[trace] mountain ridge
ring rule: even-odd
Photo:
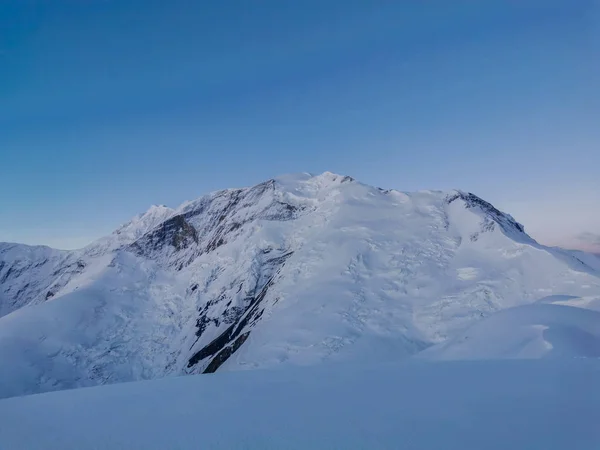
[[[8,386],[0,396],[173,375],[276,366],[280,364],[306,365],[332,360],[407,357],[459,335],[472,324],[503,309],[530,303],[548,295],[565,294],[583,298],[600,294],[599,272],[569,252],[541,246],[525,233],[523,226],[479,197],[461,190],[405,192],[376,188],[347,177],[326,172],[320,175],[302,174],[281,176],[250,187],[216,191],[174,208],[153,207],[87,247],[75,251],[34,250],[0,244],[0,354],[11,366],[0,377]]]

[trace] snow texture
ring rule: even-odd
[[[316,367],[279,370],[264,370],[183,377],[74,390],[0,400],[0,441],[2,448],[35,450],[272,449],[341,449],[556,450],[560,449],[597,450],[600,444],[600,390],[596,387],[600,374],[600,359],[577,359],[573,360],[532,360],[449,362],[418,362],[383,364],[367,367],[361,365],[327,364]]]
[[[506,309],[476,323],[464,333],[448,341],[429,348],[416,356],[421,357],[441,359],[528,358],[584,357],[596,358],[600,357],[600,312],[576,307],[560,305],[573,299],[556,296],[557,298],[542,299],[539,303]],[[555,300],[558,304],[551,304]]]
[[[80,250],[68,252],[14,244],[0,245],[0,397],[177,375],[294,365],[313,365],[328,361],[372,363],[398,360],[458,339],[481,319],[504,321],[512,327],[547,326],[543,323],[517,323],[511,317],[494,319],[496,313],[530,304],[552,295],[568,295],[580,300],[563,307],[595,309],[600,293],[600,266],[585,254],[541,246],[526,234],[522,225],[473,194],[457,191],[424,191],[409,193],[375,188],[329,172],[319,175],[302,174],[280,177],[252,187],[215,192],[176,208],[154,207],[106,237]],[[595,340],[597,335],[588,331],[598,319],[596,314],[574,319],[567,315],[576,330]],[[556,342],[556,332],[534,327],[528,338],[542,345]],[[547,354],[538,350],[516,354],[537,357]],[[574,355],[591,353],[573,343]],[[506,358],[510,348],[497,353]]]

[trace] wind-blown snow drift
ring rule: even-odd
[[[600,357],[600,312],[576,307],[539,302],[534,304],[510,308],[498,312],[476,323],[460,335],[446,342],[433,346],[418,354],[419,357],[438,359],[524,358],[573,357]]]
[[[514,219],[471,193],[428,191],[409,193],[375,188],[329,172],[316,176],[305,174],[281,177],[250,188],[222,190],[176,208],[156,207],[82,250],[70,252],[11,244],[0,244],[0,329],[0,397],[178,374],[271,367],[282,364],[309,365],[327,361],[359,360],[363,363],[409,356],[459,335],[470,325],[503,309],[528,304],[548,295],[600,296],[599,272],[568,251],[539,246]]]

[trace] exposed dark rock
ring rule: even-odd
[[[304,209],[287,203],[281,202],[277,202],[272,206],[274,207],[269,209],[260,217],[266,220],[288,221],[296,219],[301,211]]]
[[[205,314],[201,314],[199,318],[197,319],[196,323],[196,327],[197,329],[195,333],[198,338],[202,335],[207,327],[211,322],[211,321]]]
[[[162,249],[167,245],[174,247],[178,251],[188,247],[199,242],[198,234],[194,227],[187,222],[183,215],[176,215],[166,221],[149,233],[148,233],[127,248],[139,255],[150,256],[151,253]]]
[[[41,261],[38,262],[32,267],[36,268],[40,267],[46,264],[49,260],[46,258]]]
[[[245,308],[237,306],[232,306],[234,307],[229,307],[225,310],[223,314],[225,324],[226,323],[231,323],[236,320],[243,314]],[[231,302],[232,301],[228,302],[228,306],[229,306]]]
[[[483,232],[487,232],[492,231],[495,229],[495,222],[491,219],[488,217],[486,217],[481,225],[482,228],[481,228]]]
[[[234,341],[232,345],[226,347],[218,353],[204,370],[203,373],[213,373],[232,355],[238,350],[248,337],[250,333],[250,330],[241,335]]]
[[[484,222],[482,231],[488,231],[493,230],[494,222],[498,224],[504,231],[509,232],[515,230],[522,233],[524,232],[524,227],[513,219],[512,217],[498,210],[494,206],[475,195],[471,193],[458,192],[457,194],[448,197],[445,201],[449,204],[460,198],[465,202],[467,208],[477,207],[488,216]]]
[[[9,268],[0,281],[0,283],[2,283],[6,282],[11,275],[15,272],[17,272],[16,275],[17,276],[19,275],[18,271],[14,271],[13,268],[14,267],[9,267]]]
[[[262,300],[264,299],[275,278],[280,272],[287,259],[294,253],[290,252],[267,261],[263,265],[272,269],[276,267],[275,272],[262,287],[256,289],[257,294],[248,299],[246,308],[240,308],[238,309],[230,308],[226,316],[237,316],[235,321],[223,332],[191,357],[188,362],[188,368],[192,367],[201,361],[212,356],[216,355],[236,339],[245,328],[254,324],[262,315],[264,308],[260,308]],[[208,309],[211,305],[209,301],[202,311],[200,317],[197,321],[198,330],[196,334],[199,338],[205,330],[207,326],[212,320],[205,315]],[[216,367],[221,366],[222,362],[216,365]],[[244,342],[242,341],[236,349]]]
[[[229,223],[229,216],[235,213],[236,207],[241,200],[243,191],[239,190],[232,193],[228,203],[219,213],[219,217],[208,223],[215,223],[217,224],[215,228],[211,230],[205,230],[210,236],[205,247],[200,253],[210,253],[226,243],[225,236],[229,233],[240,228],[242,224],[237,222]]]
[[[137,255],[159,260],[179,271],[190,265],[201,255],[211,253],[239,237],[246,224],[260,220],[286,221],[295,219],[306,209],[277,199],[277,195],[270,196],[275,190],[276,180],[270,180],[252,188],[244,189],[230,189],[212,194],[192,204],[180,214],[169,219],[126,248]],[[165,258],[157,258],[157,254],[169,248],[175,248],[175,252],[170,251]],[[260,209],[255,208],[259,204],[265,205]],[[268,195],[268,201],[260,203]],[[199,220],[195,219],[200,215],[204,216]],[[184,249],[191,251],[179,252]]]

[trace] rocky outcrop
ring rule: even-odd
[[[166,246],[171,246],[174,250],[178,251],[186,249],[199,242],[198,234],[195,228],[187,222],[184,215],[179,214],[167,220],[135,242],[128,247],[129,250],[141,256],[152,257],[155,252],[160,252]]]
[[[466,208],[478,208],[487,216],[485,217],[482,231],[492,231],[494,227],[494,223],[496,223],[506,232],[511,233],[513,232],[524,233],[524,227],[511,216],[502,212],[486,201],[471,193],[467,193],[459,191],[457,193],[448,197],[446,201],[449,204],[459,199],[464,200]]]
[[[200,312],[200,316],[197,321],[196,342],[202,337],[208,325],[211,324],[217,327],[221,324],[229,325],[225,330],[209,343],[194,353],[188,362],[188,369],[201,362],[206,366],[203,370],[204,373],[212,372],[224,362],[243,344],[249,334],[250,330],[261,317],[265,308],[263,302],[270,288],[286,262],[293,252],[288,252],[281,255],[267,258],[262,262],[255,279],[255,284],[251,294],[244,299],[241,306],[230,306],[233,298],[225,293],[214,300],[207,302]],[[215,316],[211,311],[223,309],[218,307],[225,303],[225,311]],[[244,288],[242,282],[240,289]]]

